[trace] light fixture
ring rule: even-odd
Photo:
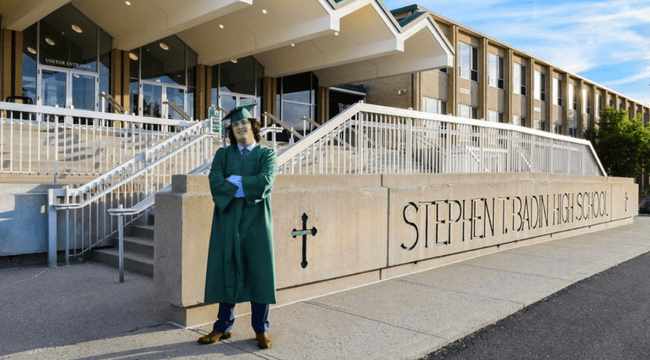
[[[169,46],[166,44],[162,42],[160,43],[159,44],[160,48],[162,48],[164,50],[169,50]]]
[[[267,14],[267,10],[266,9],[262,9],[262,13],[265,14]]]
[[[125,4],[128,6],[132,5],[131,4],[131,2],[127,0],[126,2],[125,0]]]
[[[231,62],[236,64],[238,61],[237,59],[232,59]]]
[[[220,24],[218,25],[220,29],[224,29],[224,25],[222,24]]]
[[[337,30],[334,34],[335,36],[339,36],[339,32]]]
[[[71,27],[74,31],[78,33],[82,33],[84,31],[78,26],[73,24],[72,26],[71,24]]]
[[[46,43],[52,46],[56,45],[55,44],[55,42],[51,39],[46,37],[45,39]]]
[[[295,43],[291,43],[291,47],[295,47]]]
[[[35,49],[31,47],[27,47],[27,49],[30,53],[35,54],[37,53]]]
[[[132,52],[130,52],[129,55],[130,59],[135,60],[133,61],[137,61],[140,58],[137,56],[138,55]]]

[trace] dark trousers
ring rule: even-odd
[[[251,312],[252,310],[251,323],[252,327],[255,333],[268,333],[270,324],[268,320],[269,310],[269,304],[262,304],[251,302]],[[218,320],[214,323],[213,330],[215,331],[224,333],[232,331],[235,319],[234,312],[235,304],[227,303],[219,303]]]

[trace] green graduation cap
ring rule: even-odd
[[[225,116],[223,120],[230,120],[231,123],[237,121],[244,119],[253,118],[252,114],[251,114],[253,107],[257,105],[255,102],[251,104],[247,104],[241,105],[236,107],[232,110]]]

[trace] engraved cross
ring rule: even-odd
[[[302,220],[302,230],[298,230],[294,229],[291,234],[293,238],[298,236],[302,236],[302,259],[301,266],[303,269],[307,267],[308,264],[306,256],[307,246],[307,235],[315,236],[318,230],[314,227],[310,228],[312,229],[307,229],[307,221],[308,217],[304,212],[301,218]]]

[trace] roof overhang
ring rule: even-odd
[[[58,8],[70,2],[114,38],[114,48],[127,51],[174,34],[178,36],[197,53],[199,64],[212,65],[252,55],[265,66],[265,76],[278,77],[313,70],[319,78],[321,86],[329,86],[453,65],[453,50],[430,16],[421,16],[402,27],[379,0],[350,0],[338,3],[331,0],[193,0],[189,1],[167,0],[136,0],[128,7],[123,0],[7,0],[0,3],[0,13],[3,17],[3,26],[12,30],[21,31]]]

